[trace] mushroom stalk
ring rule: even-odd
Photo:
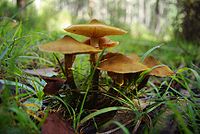
[[[98,90],[99,76],[100,71],[95,68],[94,68],[96,64],[97,64],[98,56],[98,54],[94,53],[96,54],[91,54],[90,57],[91,65],[92,69],[94,69],[94,73],[92,81],[92,91],[96,91]],[[91,37],[90,40],[90,45],[96,48],[99,48],[99,38],[97,38]],[[94,93],[93,97],[94,103],[93,105],[95,105],[96,101],[97,103],[98,93]]]
[[[75,55],[71,54],[65,54],[64,57],[65,70],[65,74],[67,81],[66,81],[68,85],[69,83],[70,88],[76,88],[75,82],[74,81],[72,69],[71,70],[75,57]]]
[[[91,37],[90,40],[90,45],[96,48],[99,48],[99,38],[97,38]],[[91,54],[90,58],[92,66],[94,67],[95,66],[98,59],[98,54],[94,53],[96,54]]]

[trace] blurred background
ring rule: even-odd
[[[161,48],[161,52],[167,52],[165,56],[161,56],[161,60],[170,60],[173,65],[177,61],[185,61],[182,63],[188,63],[192,62],[199,65],[199,54],[198,54],[200,42],[200,0],[0,0],[0,20],[3,21],[7,19],[11,21],[13,26],[23,23],[23,30],[28,32],[35,31],[39,32],[50,33],[49,39],[52,34],[59,35],[64,33],[64,28],[72,24],[87,23],[90,19],[95,18],[107,24],[122,28],[129,31],[127,35],[120,37],[116,36],[111,38],[115,40],[119,40],[121,44],[125,44],[127,45],[115,48],[116,51],[120,51],[124,53],[129,52],[143,53],[149,49],[161,43],[168,44]]]

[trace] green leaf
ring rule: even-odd
[[[118,128],[110,130],[107,131],[107,132],[102,132],[102,133],[107,133],[108,132],[108,133],[113,133],[119,130],[118,128],[120,128],[123,131],[123,134],[130,134],[129,130],[123,124],[117,121],[114,121],[112,120],[106,123],[105,126],[109,126],[110,124],[114,124],[118,126]],[[109,132],[108,131],[109,131]]]
[[[142,57],[141,60],[142,63],[146,57],[153,51],[156,49],[161,47],[163,45],[160,45],[156,46],[147,51]]]
[[[0,60],[2,60],[8,51],[9,49],[9,47],[6,47],[3,51],[1,55],[0,56]]]
[[[12,38],[13,41],[17,35],[18,36],[20,37],[22,33],[22,21],[20,21],[20,23],[15,32]]]
[[[26,90],[32,93],[36,93],[35,92],[33,89],[26,85],[21,83],[7,80],[0,80],[1,83],[5,85],[16,86],[16,84],[18,88],[21,88]]]
[[[49,65],[54,65],[54,63],[52,63],[52,62],[40,57],[32,56],[19,56],[19,58],[20,58],[24,59],[22,58],[27,59],[37,59],[45,62],[51,64]]]
[[[177,70],[177,73],[182,73],[189,70],[189,68],[185,67],[183,68],[181,68]]]
[[[190,72],[191,70],[192,72],[196,78],[198,85],[199,88],[200,86],[200,76],[197,71],[194,70],[190,68]]]
[[[130,108],[124,107],[109,107],[105,108],[98,110],[97,111],[92,113],[88,115],[80,121],[80,124],[82,124],[91,119],[98,115],[112,111],[121,110],[132,110]]]

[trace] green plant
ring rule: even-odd
[[[39,133],[39,130],[35,122],[29,117],[24,108],[20,106],[19,102],[17,102],[13,96],[13,94],[10,89],[9,85],[4,84],[5,86],[0,90],[3,90],[0,96],[1,103],[0,106],[0,115],[1,113],[0,120],[1,118],[0,125],[1,125],[0,132],[3,133],[25,133],[33,134],[35,133]],[[14,86],[17,90],[18,86],[17,83],[16,86]]]
[[[38,61],[38,64],[41,60],[42,65],[44,60],[48,64],[53,64],[49,61],[45,60],[35,53],[30,51],[36,48],[31,44],[37,42],[41,38],[37,35],[32,35],[28,34],[24,31],[22,22],[17,23],[13,26],[13,20],[10,18],[0,20],[0,36],[1,34],[0,41],[0,84],[2,85],[0,90],[1,100],[1,121],[2,127],[1,132],[12,133],[39,133],[38,121],[42,121],[37,112],[41,110],[43,98],[44,98],[43,88],[45,83],[39,79],[34,77],[31,77],[25,74],[23,70],[24,68],[28,68],[33,65],[34,60]],[[30,129],[33,131],[26,131]],[[4,123],[8,121],[8,124]],[[34,36],[34,40],[32,39]]]

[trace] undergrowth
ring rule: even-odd
[[[22,69],[33,69],[49,67],[55,67],[57,63],[55,56],[39,52],[36,45],[61,36],[60,34],[49,36],[49,34],[25,30],[21,21],[13,26],[12,19],[0,20],[0,94],[0,133],[4,132],[11,133],[40,133],[41,127],[49,111],[62,111],[64,117],[72,120],[72,126],[77,132],[81,124],[83,124],[94,119],[100,115],[116,111],[129,111],[131,114],[130,122],[121,123],[120,121],[112,120],[100,125],[96,124],[95,129],[99,130],[105,128],[111,124],[115,124],[124,133],[130,133],[139,131],[145,133],[157,133],[177,131],[181,133],[200,133],[200,102],[199,98],[200,92],[200,80],[198,62],[198,48],[194,45],[176,41],[166,42],[152,42],[139,39],[135,39],[129,35],[117,38],[121,44],[115,49],[109,51],[114,51],[119,50],[125,53],[129,53],[136,52],[141,55],[146,51],[148,55],[153,54],[161,57],[160,58],[170,64],[176,72],[176,75],[169,78],[160,79],[156,78],[151,78],[146,87],[138,91],[135,96],[131,91],[136,89],[132,86],[125,89],[113,87],[111,80],[105,73],[101,79],[100,85],[106,92],[110,87],[120,96],[113,96],[104,92],[103,95],[117,101],[120,105],[102,108],[97,110],[89,111],[85,108],[90,93],[91,79],[94,71],[89,72],[88,66],[85,62],[89,58],[85,56],[80,56],[76,59],[79,64],[73,66],[73,71],[75,75],[75,80],[83,96],[77,99],[77,106],[73,107],[69,104],[75,99],[70,94],[62,94],[54,96],[45,96],[43,90],[46,82],[43,80],[25,73]],[[155,45],[161,43],[161,47],[153,51],[147,51]],[[189,54],[183,58],[182,56],[186,50]],[[55,54],[60,58],[62,56]],[[53,103],[46,104],[49,101]],[[183,67],[182,64],[186,66],[190,67]],[[174,45],[167,45],[172,43]],[[177,48],[180,44],[182,46]],[[112,39],[116,39],[114,36]],[[111,132],[111,130],[106,131]]]

